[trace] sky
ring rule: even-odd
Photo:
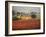
[[[13,6],[12,9],[16,12],[22,12],[26,13],[35,12],[39,13],[40,11],[40,7],[30,7],[18,6]]]

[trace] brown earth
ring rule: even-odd
[[[40,29],[40,20],[34,20],[36,19],[32,20],[13,20],[12,23],[12,30],[23,30],[34,29]]]

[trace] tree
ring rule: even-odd
[[[15,14],[15,12],[13,10],[12,13],[13,17]]]
[[[17,16],[21,15],[20,14],[20,12],[17,12]]]
[[[32,18],[36,18],[36,13],[34,12],[32,12],[31,15]]]

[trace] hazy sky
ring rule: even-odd
[[[40,11],[40,7],[27,7],[23,6],[25,7],[21,6],[13,6],[12,9],[16,12],[22,12],[26,13],[35,12],[39,13]]]

